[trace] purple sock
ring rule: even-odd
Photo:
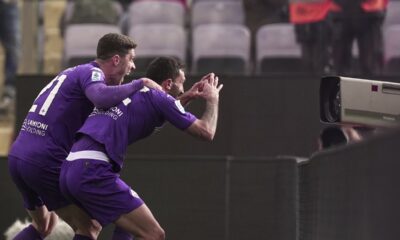
[[[131,235],[131,234],[121,228],[117,226],[116,225],[113,233],[112,240],[134,240],[134,239]]]
[[[83,235],[75,234],[75,235],[73,239],[74,240],[93,240],[91,238]]]
[[[31,225],[29,225],[29,226],[25,228],[16,235],[13,240],[43,240],[43,239],[38,231]]]

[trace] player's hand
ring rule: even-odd
[[[201,91],[199,92],[199,96],[200,96],[206,100],[209,101],[214,101],[218,102],[219,98],[219,93],[223,87],[223,84],[218,85],[219,83],[219,78],[213,73],[211,73],[207,75],[202,79],[203,81],[203,85]]]
[[[192,100],[199,97],[203,87],[204,83],[204,81],[200,81],[193,84],[193,86],[187,91],[186,91],[177,98],[178,99],[181,101],[182,105],[186,105]]]
[[[141,78],[142,81],[143,79],[144,86],[149,87],[147,88],[151,88],[162,91],[163,90],[161,86],[159,84],[152,80],[148,78]]]

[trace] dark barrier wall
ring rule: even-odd
[[[400,235],[400,229],[398,225],[400,213],[400,189],[398,185],[400,181],[400,147],[400,131],[398,130],[390,135],[380,137],[364,142],[315,155],[308,163],[301,166],[301,214],[301,240],[331,240],[344,239],[359,240],[398,240]]]
[[[312,76],[277,75],[266,77],[220,77],[220,81],[224,84],[220,99],[220,112],[219,125],[214,143],[201,142],[167,125],[161,132],[129,148],[128,154],[156,154],[191,155],[222,155],[245,156],[271,156],[283,154],[302,156],[307,156],[316,149],[316,139],[321,127],[319,121],[318,104],[319,79]],[[19,129],[22,121],[41,88],[51,80],[52,76],[20,76],[17,82],[17,129]],[[194,112],[200,117],[204,105],[201,101],[188,106],[188,110]],[[194,76],[188,76],[187,88],[195,81],[201,78]]]
[[[315,76],[297,75],[280,75],[275,76],[255,77],[237,77],[221,76],[220,80],[224,85],[220,98],[220,111],[219,123],[215,139],[212,143],[202,142],[191,137],[167,124],[161,132],[128,148],[128,155],[140,155],[144,154],[159,155],[211,155],[254,156],[268,156],[285,155],[308,156],[317,149],[317,138],[322,125],[319,120],[319,78]],[[17,81],[17,129],[19,129],[22,122],[34,99],[38,93],[52,78],[51,76],[20,76]],[[187,109],[200,117],[204,106],[201,101],[190,104]],[[199,80],[199,76],[187,76],[188,81],[186,87],[191,86],[193,82]],[[378,78],[379,79],[389,81],[397,81],[396,77]]]
[[[287,158],[244,158],[240,159],[225,157],[210,158],[204,157],[142,157],[127,159],[121,176],[144,200],[166,231],[168,239],[183,240],[224,240],[255,239],[296,240],[298,226],[296,221],[298,217],[297,194],[297,164],[295,159]],[[0,199],[0,230],[1,234],[18,217],[22,219],[26,216],[22,207],[22,203],[19,195],[9,178],[5,159],[0,159],[0,184],[3,195]],[[101,235],[100,240],[111,239],[112,227],[107,227]]]
[[[3,233],[7,228],[9,226],[18,218],[24,220],[28,216],[25,211],[23,207],[23,203],[19,193],[17,189],[13,183],[9,174],[8,169],[7,158],[3,157],[0,157],[0,190],[1,194],[0,199],[0,239],[4,239]]]

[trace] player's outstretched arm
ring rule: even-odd
[[[106,109],[114,106],[121,102],[124,99],[128,97],[132,94],[143,88],[145,86],[152,88],[161,89],[161,86],[152,80],[147,78],[143,78],[138,80],[134,80],[131,82],[126,84],[115,86],[108,86],[102,83],[94,84],[90,85],[85,91],[85,93],[88,98],[97,108]]]
[[[143,78],[139,79],[144,81],[143,82],[144,86],[162,91],[163,90],[161,86],[159,84],[152,80],[148,78]]]
[[[197,120],[185,131],[192,135],[208,141],[212,141],[215,135],[216,130],[217,126],[218,113],[219,99],[219,93],[223,86],[222,84],[218,86],[218,77],[214,76],[212,73],[206,81],[205,81],[200,93],[198,95],[206,100],[206,108],[201,118]]]

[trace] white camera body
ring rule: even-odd
[[[325,77],[321,79],[320,92],[320,117],[323,122],[331,122],[370,126],[377,127],[395,127],[400,125],[400,83],[395,83],[371,80],[343,77]]]

